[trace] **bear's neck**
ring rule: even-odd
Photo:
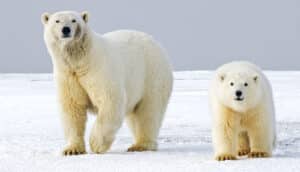
[[[86,62],[88,59],[89,55],[92,44],[91,41],[91,36],[87,33],[85,33],[81,38],[70,42],[65,44],[60,43],[56,43],[52,44],[52,48],[53,48],[55,53],[56,53],[55,57],[59,57],[59,59],[55,59],[55,61],[57,61],[59,66],[60,66],[65,70],[72,71],[70,72],[75,72],[79,70],[81,70],[81,68],[85,68],[86,67],[81,65],[84,64],[89,64]],[[63,64],[62,66],[59,64]]]
[[[60,51],[63,55],[64,58],[70,59],[77,60],[83,57],[88,55],[90,49],[90,45],[91,43],[89,37],[89,36],[86,32],[79,40],[71,41],[71,42],[66,44],[61,47],[60,46]]]

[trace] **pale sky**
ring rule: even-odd
[[[1,33],[1,54],[0,72],[17,73],[21,72],[32,73],[52,71],[52,64],[43,40],[43,27],[40,20],[40,15],[46,11],[51,12],[63,10],[70,10],[81,11],[86,10],[90,12],[90,26],[99,33],[103,33],[119,29],[131,29],[143,31],[153,35],[167,50],[175,70],[211,70],[223,63],[234,60],[249,60],[260,65],[263,69],[274,70],[300,70],[300,1],[292,0],[253,0],[249,1],[233,0],[188,0],[184,1],[164,0],[111,0],[107,1],[51,0],[46,1],[28,0],[24,1],[16,0],[10,0],[1,2],[0,11],[2,22],[0,29]]]

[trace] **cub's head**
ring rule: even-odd
[[[79,13],[71,11],[63,11],[61,12],[57,12],[53,14],[46,13],[42,14],[41,18],[42,22],[44,25],[44,36],[46,41],[58,42],[62,42],[67,43],[74,40],[78,40],[82,38],[82,37],[86,31],[86,27],[87,27],[86,23],[88,22],[88,13],[86,12]]]
[[[236,71],[228,72],[221,72],[217,74],[217,85],[216,89],[217,93],[217,99],[219,99],[223,105],[230,108],[235,111],[240,112],[244,112],[250,109],[255,107],[259,102],[260,104],[263,92],[260,75],[253,71],[248,71],[242,72]]]

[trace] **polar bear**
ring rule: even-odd
[[[210,104],[210,108],[213,115],[213,120],[212,137],[215,154],[215,158],[220,161],[225,160],[233,160],[240,156],[247,155],[252,158],[257,157],[268,157],[272,155],[272,150],[275,144],[276,137],[275,128],[275,113],[271,87],[267,78],[257,66],[251,63],[242,61],[237,61],[226,64],[217,69],[215,76],[213,78],[211,86],[209,90]]]
[[[87,114],[88,109],[97,114],[96,120],[94,124],[91,132],[89,141],[91,150],[95,153],[104,153],[109,149],[123,120],[126,119],[135,139],[135,143],[127,151],[144,151],[157,149],[157,139],[172,89],[173,79],[171,67],[167,59],[166,51],[151,36],[141,32],[125,30],[111,32],[103,35],[96,34],[89,26],[88,23],[89,16],[87,12],[62,11],[53,14],[45,13],[40,17],[44,26],[44,39],[49,53],[52,59],[54,76],[57,84],[59,101],[61,106],[63,127],[67,144],[63,151],[63,155],[72,155],[86,153],[85,147],[84,136]]]

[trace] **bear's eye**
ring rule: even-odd
[[[244,86],[247,87],[248,85],[248,83],[244,83]]]
[[[232,82],[231,81],[230,86],[234,86],[234,83]]]
[[[60,21],[58,20],[54,21],[57,23],[60,23]]]
[[[73,18],[72,23],[76,23],[76,20],[74,19]]]

